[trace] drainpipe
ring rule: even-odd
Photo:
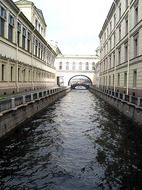
[[[108,56],[108,42],[110,42],[108,41],[108,33],[106,38],[107,38],[106,42],[107,41],[107,47],[106,47],[107,52],[105,51],[107,56],[106,56],[107,57],[107,62],[105,64],[106,58],[104,59],[104,65],[106,67],[106,70],[107,70],[107,74],[106,74],[106,77],[105,77],[105,75],[103,75],[103,81],[105,81],[106,85],[104,84],[103,86],[105,86],[107,90],[109,86],[109,82],[108,79],[109,79],[109,74],[108,74],[109,73],[109,64],[112,64],[109,62],[110,60],[109,60],[109,56]],[[109,21],[107,17],[107,21]],[[106,80],[106,77],[107,77],[107,80]],[[105,70],[104,70],[105,73]],[[107,63],[107,65],[106,64]],[[105,77],[105,78],[104,77]]]
[[[128,58],[127,71],[127,86],[126,93],[128,96],[129,92],[129,80],[130,66],[130,2],[129,0],[128,9]]]
[[[19,92],[19,87],[18,74],[18,63],[19,59],[18,61],[19,57],[18,53],[19,49],[17,41],[17,30],[18,22],[18,18],[21,12],[21,11],[20,9],[16,17],[17,25],[16,26],[15,35],[16,49],[16,91]]]
[[[33,52],[34,54],[33,49],[34,51],[33,44],[33,36],[35,35],[33,35],[36,28],[35,29],[35,25],[33,31],[32,29],[31,42],[31,62],[32,70],[32,74],[31,79],[32,77],[31,81],[32,79],[32,90],[34,90],[34,79],[33,76],[34,78],[33,71]],[[32,18],[31,19],[34,26],[34,20],[33,15],[34,3],[32,6]]]
[[[115,60],[113,60],[115,62],[115,68],[114,68],[114,92],[116,92],[116,63],[117,63],[117,54],[116,54],[116,23],[115,23],[115,28],[114,31],[115,31],[115,44],[114,45]],[[115,11],[116,11],[116,6],[117,4],[116,4],[116,0],[114,1],[114,4],[115,4]],[[115,21],[116,22],[116,20]],[[115,19],[116,19],[116,18]]]
[[[34,35],[33,35],[35,30],[35,26],[33,30],[32,29],[31,42],[31,59],[32,73],[32,77],[31,75],[32,78],[32,90],[34,90],[34,81],[33,80],[34,80],[33,76],[34,78],[33,71],[33,52],[34,54],[33,49],[34,51],[33,44],[33,39]]]

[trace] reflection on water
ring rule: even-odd
[[[27,122],[23,127],[18,129],[12,136],[0,144],[0,190],[70,190],[123,189],[142,189],[142,134],[133,123],[118,113],[88,91],[76,90],[72,91],[53,105],[49,107],[46,111],[35,118],[31,122]]]

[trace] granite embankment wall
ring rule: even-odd
[[[61,97],[62,97],[71,90],[70,89],[69,87],[62,87],[60,88],[54,88],[49,90],[45,90],[40,92],[34,92],[29,94],[17,96],[3,100],[0,101],[0,138],[4,137],[10,132],[25,121],[33,116],[40,111],[46,108],[51,104],[52,104]]]
[[[131,119],[139,125],[142,126],[142,97],[136,97],[124,94],[122,94],[118,92],[114,92],[109,90],[105,90],[101,91],[101,90],[97,88],[92,86],[90,89],[91,92],[95,94],[99,97],[101,98],[106,102],[115,108],[126,116]]]

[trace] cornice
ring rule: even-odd
[[[97,59],[99,58],[95,55],[89,55],[83,54],[85,55],[81,54],[83,55],[77,55],[73,54],[75,55],[72,54],[68,55],[61,55],[57,56],[57,58],[61,59],[59,58],[64,59]]]

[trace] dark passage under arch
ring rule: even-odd
[[[69,81],[68,80],[68,85],[71,86],[72,89],[77,89],[75,88],[80,89],[88,89],[92,84],[92,82],[90,78],[84,75],[74,75],[76,76],[71,77]]]

